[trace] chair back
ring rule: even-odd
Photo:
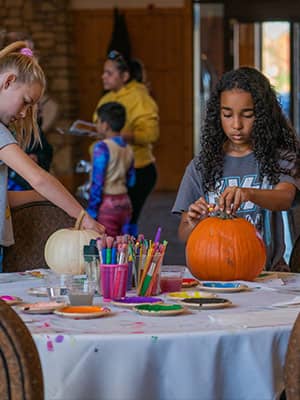
[[[72,218],[64,211],[50,202],[44,201],[42,202],[33,202],[22,205],[11,210],[15,244],[9,247],[5,248],[4,252],[3,267],[3,272],[13,272],[22,271],[39,268],[47,267],[44,255],[44,248],[47,240],[51,234],[60,229],[71,227],[75,225],[76,220]]]
[[[285,361],[284,371],[285,391],[285,395],[287,400],[300,400],[300,312],[297,318],[292,329],[291,334],[289,339],[288,348]]]
[[[300,235],[295,241],[295,242],[293,246],[289,261],[289,267],[291,272],[300,273]]]
[[[42,370],[39,355],[36,346],[30,333],[25,324],[14,310],[8,305],[4,301],[0,300],[0,400],[44,400],[44,391]]]

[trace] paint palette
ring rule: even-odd
[[[238,292],[248,290],[250,290],[248,286],[240,283],[234,282],[219,282],[214,281],[210,282],[201,282],[200,285],[200,289],[203,291],[218,292],[222,292],[226,293],[231,292]]]
[[[187,309],[181,305],[177,304],[154,304],[152,305],[146,304],[142,305],[134,306],[134,310],[138,312],[138,313],[142,315],[153,316],[169,316],[178,315],[184,313]]]
[[[87,319],[98,318],[104,316],[105,316],[111,313],[111,311],[109,308],[93,305],[95,306],[66,306],[55,311],[54,313],[59,316],[67,318],[76,319]]]
[[[173,292],[169,293],[166,295],[169,299],[174,300],[181,300],[187,298],[211,298],[216,297],[216,295],[212,293],[210,293],[203,291],[182,291],[178,292]]]
[[[1,295],[0,298],[2,300],[5,302],[10,305],[14,305],[22,303],[23,301],[20,297],[7,295]]]
[[[188,288],[194,287],[198,285],[199,285],[199,281],[195,279],[191,278],[183,278],[182,281],[182,287],[183,289]]]
[[[151,297],[135,296],[131,296],[129,297],[125,297],[121,299],[112,301],[112,304],[119,307],[130,308],[132,308],[138,305],[149,304],[160,304],[164,302],[161,298]]]
[[[24,304],[20,306],[20,310],[25,313],[32,314],[49,314],[60,308],[65,306],[65,304],[64,303],[54,302],[38,302],[36,303],[30,303]]]
[[[217,309],[232,306],[232,302],[226,299],[222,298],[186,298],[188,299],[184,299],[179,303],[181,304],[188,307],[200,309]]]

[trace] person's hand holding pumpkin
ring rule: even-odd
[[[91,217],[89,214],[85,213],[83,218],[82,221],[81,225],[83,229],[87,229],[99,232],[99,234],[104,234],[105,232],[105,227]]]
[[[225,212],[228,214],[235,214],[238,209],[243,202],[249,201],[249,189],[247,188],[243,188],[235,186],[231,186],[226,188],[223,193],[219,196],[218,201],[218,206],[215,208]]]
[[[207,203],[203,197],[200,197],[200,198],[190,205],[187,214],[187,222],[188,222],[190,226],[194,227],[201,220],[207,217],[212,210],[214,210],[215,205],[209,204]]]

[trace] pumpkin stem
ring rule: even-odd
[[[74,226],[75,230],[80,230],[81,224],[84,217],[86,213],[87,212],[83,209],[82,209],[76,220],[75,227]]]
[[[237,218],[237,216],[232,214],[229,214],[224,211],[219,210],[211,214],[213,216],[224,220],[228,219],[226,220],[231,220]]]

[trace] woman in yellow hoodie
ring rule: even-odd
[[[158,108],[156,103],[150,95],[146,86],[142,83],[135,80],[131,74],[130,65],[120,53],[116,51],[111,51],[108,55],[104,65],[104,69],[102,77],[104,90],[108,91],[100,100],[97,105],[96,109],[103,104],[108,102],[115,101],[120,103],[126,108],[126,123],[121,133],[122,137],[132,146],[134,154],[134,164],[136,175],[136,185],[128,191],[132,203],[133,211],[132,219],[127,232],[137,237],[137,222],[141,211],[146,199],[154,187],[157,179],[157,172],[155,164],[155,159],[152,150],[152,145],[158,140],[159,134],[159,123]],[[97,116],[94,112],[93,118],[96,122]]]

